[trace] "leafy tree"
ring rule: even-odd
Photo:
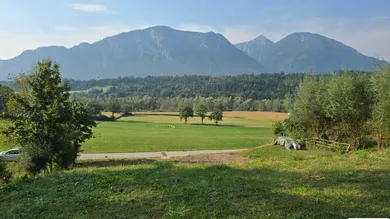
[[[88,101],[87,105],[86,105],[90,114],[94,117],[96,117],[100,116],[100,115],[104,108],[99,102],[99,101],[95,99],[91,99],[93,100]]]
[[[7,168],[7,164],[6,163],[2,157],[0,157],[0,183],[2,183],[6,184],[11,180],[12,174]]]
[[[301,143],[304,143],[306,132],[306,130],[300,124],[295,121],[290,119],[287,119],[283,121],[278,121],[273,124],[273,131],[275,136],[288,136],[293,138],[297,140]]]
[[[123,115],[126,116],[127,116],[131,115],[132,107],[130,104],[124,103],[123,103],[121,107]]]
[[[194,116],[194,112],[192,108],[189,106],[184,106],[180,108],[179,112],[180,120],[184,119],[185,123],[186,125],[187,123],[187,121],[189,117],[193,117]]]
[[[214,121],[217,126],[219,121],[224,121],[222,120],[223,118],[223,112],[220,110],[214,110],[209,117],[210,120],[214,120]]]
[[[390,75],[390,66],[386,66],[381,69],[373,75],[371,79],[374,93],[375,97],[375,103],[373,107],[373,111],[371,124],[373,129],[373,133],[376,137],[377,141],[378,150],[384,148],[385,141],[390,135]]]
[[[111,98],[108,102],[108,111],[112,112],[112,116],[113,118],[115,113],[120,113],[121,111],[121,104],[119,100],[120,99],[115,98]]]
[[[202,104],[201,104],[197,106],[196,111],[197,116],[199,116],[201,118],[202,124],[203,125],[204,118],[206,118],[207,110],[206,106]]]
[[[6,110],[7,109],[6,107],[8,99],[9,99],[14,92],[12,88],[6,86],[0,85],[0,113]]]
[[[48,168],[50,173],[54,164],[62,168],[67,168],[74,163],[80,150],[81,143],[92,137],[92,127],[96,126],[95,122],[90,117],[87,107],[83,104],[74,100],[70,100],[69,87],[66,83],[62,84],[59,65],[54,64],[49,58],[37,63],[33,72],[29,75],[21,74],[15,81],[21,88],[20,92],[13,95],[9,104],[13,110],[8,112],[6,116],[12,121],[12,125],[5,133],[14,139],[22,146],[25,155],[29,157],[32,168],[27,169],[32,173],[36,173],[43,169]]]
[[[354,146],[359,147],[362,139],[366,133],[367,121],[372,117],[372,109],[374,97],[372,91],[370,81],[367,75],[358,74],[344,73],[345,74],[333,76],[329,84],[328,95],[329,100],[326,106],[328,116],[332,119],[332,128],[338,131],[336,140],[343,136],[346,136],[343,138],[352,138]]]
[[[285,124],[283,123],[286,121],[276,121],[276,122],[272,124],[273,132],[275,136],[286,136]]]
[[[309,136],[313,136],[321,138],[325,136],[330,124],[329,125],[330,120],[327,114],[325,109],[327,104],[327,83],[324,79],[320,79],[312,76],[307,76],[298,88],[295,100],[291,110],[291,114],[290,119],[297,123],[307,131]]]

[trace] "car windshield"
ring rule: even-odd
[[[18,150],[12,150],[5,153],[9,155],[19,154],[21,152]]]

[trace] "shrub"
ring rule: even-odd
[[[122,115],[122,117],[132,116],[133,114],[130,112],[124,112]]]
[[[0,157],[0,183],[4,183],[5,184],[9,183],[12,177],[12,173],[7,169],[7,165],[3,158]]]
[[[97,121],[115,121],[115,117],[113,116],[107,117],[109,116],[103,115],[98,115],[100,116],[96,116],[95,119]]]
[[[274,135],[277,136],[284,136],[286,135],[285,131],[284,121],[279,121],[275,122],[272,126]]]
[[[293,120],[289,119],[285,119],[287,120],[275,122],[273,125],[273,131],[275,136],[287,136],[297,140],[300,144],[304,143],[306,130],[303,127],[303,126]]]

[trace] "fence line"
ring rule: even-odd
[[[309,139],[305,139],[305,145],[307,141],[312,141],[314,144],[315,147],[317,144],[331,146],[331,145],[335,145],[342,149],[344,148],[344,149],[346,153],[350,150],[351,144],[338,142],[329,140],[322,139],[316,138],[307,138]]]

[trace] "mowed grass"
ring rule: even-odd
[[[390,217],[390,151],[377,152],[357,151],[344,155],[321,151],[288,151],[278,146],[269,146],[242,153],[251,159],[247,162],[235,163],[190,163],[148,160],[86,161],[79,164],[79,166],[63,173],[18,180],[0,190],[0,209],[2,218],[339,218]]]
[[[274,121],[281,120],[287,117],[285,113],[263,112],[224,112],[224,117],[217,127],[212,121],[206,118],[202,126],[200,117],[188,118],[188,125],[184,125],[184,121],[180,121],[179,117],[177,112],[144,112],[140,113],[134,113],[134,116],[125,117],[115,122],[98,122],[98,126],[94,130],[94,137],[83,144],[82,148],[83,153],[124,152],[176,151],[227,149],[253,148],[268,142],[272,139],[272,124]],[[8,143],[4,135],[0,134],[0,152],[15,147],[15,145]],[[6,127],[4,122],[0,123],[0,131]],[[105,115],[112,115],[106,111]]]
[[[84,144],[82,148],[85,153],[112,152],[136,152],[159,151],[178,151],[201,150],[229,149],[252,148],[263,144],[269,142],[272,137],[272,132],[271,125],[273,121],[283,118],[285,118],[285,114],[272,113],[246,112],[228,112],[221,123],[217,127],[212,121],[206,120],[203,126],[199,117],[190,118],[187,125],[183,124],[185,122],[180,120],[178,114],[172,113],[165,113],[161,114],[151,113],[136,113],[132,116],[123,118],[115,122],[100,122],[95,130],[95,137]]]

